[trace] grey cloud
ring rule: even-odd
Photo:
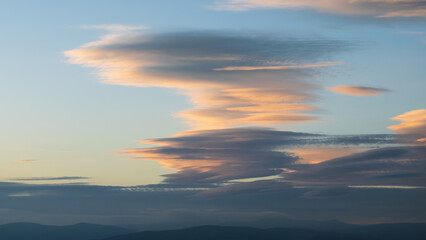
[[[403,146],[401,147],[389,147],[371,150],[343,157],[312,165],[300,165],[295,172],[283,174],[284,178],[294,182],[333,184],[383,185],[403,185],[424,186],[426,181],[426,147],[422,146]]]
[[[282,191],[288,190],[292,188],[292,184],[287,182],[281,182],[277,180],[260,180],[260,181],[237,183],[232,183],[228,185],[215,187],[199,193],[195,195],[198,198],[208,198],[224,196],[228,196],[243,194],[254,194],[256,193],[261,194],[265,192],[276,191]]]
[[[156,66],[147,69],[156,72],[174,72],[207,73],[223,75],[223,72],[214,71],[215,68],[234,66],[250,66],[269,65],[272,63],[280,63],[297,61],[299,63],[310,62],[314,60],[322,60],[333,53],[349,49],[354,43],[336,40],[322,39],[308,40],[291,37],[280,37],[263,34],[246,34],[238,35],[227,32],[207,32],[200,31],[196,32],[183,32],[155,34],[133,39],[129,42],[123,43],[111,44],[100,48],[113,53],[121,52],[126,53],[133,54],[137,53],[151,56],[155,59],[161,59]]]
[[[24,221],[32,218],[38,222],[61,224],[67,224],[85,221],[112,224],[141,224],[144,229],[162,229],[207,224],[245,225],[270,227],[288,226],[288,218],[321,220],[328,219],[336,219],[355,222],[370,221],[425,221],[424,210],[424,202],[426,198],[426,189],[405,190],[401,189],[352,189],[346,193],[341,191],[337,188],[315,190],[316,186],[303,188],[293,188],[287,183],[271,181],[254,182],[252,186],[248,183],[242,183],[233,187],[236,191],[223,189],[214,194],[195,197],[197,193],[202,193],[202,190],[156,191],[133,191],[124,186],[103,186],[89,185],[27,184],[0,181],[0,224],[12,221]],[[9,195],[22,192],[29,193],[39,193],[30,196],[16,197]]]
[[[126,149],[122,153],[138,156],[142,159],[160,161],[178,170],[179,172],[165,175],[167,182],[176,183],[219,183],[239,179],[273,176],[285,172],[285,169],[294,169],[299,157],[287,151],[299,147],[344,146],[359,146],[366,145],[370,147],[379,145],[395,143],[393,135],[357,135],[339,136],[301,133],[275,130],[264,128],[239,128],[235,129],[229,129],[190,131],[175,137],[150,140],[146,142],[159,145],[158,147],[131,149]]]
[[[334,197],[336,197],[348,194],[348,192],[354,189],[349,188],[346,186],[324,186],[326,187],[321,186],[323,187],[314,188],[311,190],[304,193],[302,197],[306,198],[319,199]]]

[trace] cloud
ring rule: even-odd
[[[291,149],[290,152],[295,154],[300,157],[297,163],[304,164],[315,164],[326,161],[332,159],[349,155],[355,153],[364,151],[366,150],[362,148],[352,147],[337,148],[339,147],[323,147],[319,148],[309,148]]]
[[[15,160],[15,162],[36,162],[41,160],[31,159],[24,159],[22,160]]]
[[[338,196],[347,195],[351,189],[345,186],[341,186],[337,185],[339,186],[328,186],[315,188],[310,191],[307,191],[303,196],[304,198],[319,199],[325,199]]]
[[[277,70],[296,69],[311,68],[322,67],[339,65],[342,63],[338,62],[324,62],[326,63],[321,63],[302,65],[296,65],[276,66],[239,66],[229,67],[219,68],[213,69],[216,71],[246,71],[267,70]]]
[[[201,182],[220,183],[233,180],[275,176],[293,169],[301,159],[292,149],[309,148],[329,148],[348,147],[377,146],[394,143],[393,135],[344,135],[340,136],[312,134],[282,131],[264,128],[237,128],[235,129],[224,129],[192,131],[181,133],[173,137],[141,141],[145,143],[154,144],[158,147],[127,149],[123,150],[122,154],[134,155],[141,159],[157,161],[169,168],[178,170],[179,172],[165,175],[167,182],[199,183]],[[345,152],[351,153],[351,149]]]
[[[81,26],[81,28],[86,29],[97,29],[106,30],[110,32],[125,32],[139,30],[144,30],[149,28],[146,26],[132,26],[117,24],[107,24],[105,25],[85,25]]]
[[[380,95],[384,93],[389,92],[390,90],[382,88],[377,88],[362,86],[357,86],[342,85],[338,86],[330,87],[328,89],[333,92],[346,95],[361,96]]]
[[[171,137],[140,141],[153,147],[125,149],[120,152],[136,159],[156,161],[177,172],[165,175],[164,184],[145,186],[109,187],[105,186],[54,186],[38,185],[33,188],[19,184],[0,186],[0,196],[7,200],[7,208],[33,210],[34,206],[25,205],[28,198],[42,202],[36,209],[52,213],[60,209],[67,213],[101,216],[111,216],[141,221],[143,224],[177,226],[170,223],[189,219],[187,224],[224,223],[223,219],[236,221],[250,217],[254,219],[287,214],[300,217],[349,216],[352,220],[363,211],[362,220],[380,216],[399,216],[398,212],[411,213],[419,218],[419,206],[423,206],[424,189],[411,189],[418,198],[409,198],[408,204],[395,208],[394,197],[402,200],[400,189],[359,189],[348,189],[347,185],[359,186],[370,185],[411,185],[416,181],[424,181],[424,165],[421,159],[424,149],[407,146],[390,147],[398,144],[394,135],[327,135],[281,131],[268,128],[240,127],[250,125],[274,125],[295,124],[318,119],[314,114],[318,108],[311,103],[317,99],[316,91],[322,88],[313,80],[322,68],[337,64],[332,58],[334,54],[349,49],[352,44],[340,41],[319,39],[310,40],[264,36],[239,36],[222,32],[143,33],[127,32],[107,36],[99,41],[90,43],[65,53],[71,62],[94,68],[105,83],[132,86],[173,88],[188,96],[194,108],[177,114],[196,127],[191,131],[182,132]],[[30,194],[19,202],[10,200],[10,195]],[[368,204],[359,204],[355,199],[368,199]],[[313,152],[322,153],[319,158],[308,155]],[[325,198],[338,200],[331,202],[320,201]],[[111,209],[111,201],[119,204]],[[383,204],[387,204],[383,213]]]
[[[404,138],[412,143],[419,144],[426,144],[426,109],[421,109],[417,110],[411,111],[398,116],[391,119],[402,122],[400,124],[388,127],[390,129],[394,131],[399,134],[403,135],[403,139]]]
[[[15,181],[49,181],[66,180],[75,180],[90,179],[86,177],[74,176],[65,176],[63,177],[27,177],[10,179],[10,180]]]
[[[426,1],[420,0],[331,0],[327,1],[307,0],[226,0],[222,1],[218,1],[211,7],[217,10],[240,11],[246,11],[254,9],[313,9],[320,12],[337,14],[352,15],[363,15],[383,18],[392,17],[426,17]]]
[[[426,17],[426,9],[413,9],[409,10],[403,10],[399,11],[391,12],[378,16],[378,17],[382,18],[397,17]]]
[[[399,31],[396,33],[405,34],[418,35],[422,35],[426,34],[426,32],[420,31]]]
[[[338,158],[316,164],[300,165],[294,168],[294,172],[283,173],[284,179],[294,182],[314,184],[365,185],[394,185],[426,186],[426,162],[424,158],[426,151],[426,147],[422,146],[402,146],[398,147],[388,147],[370,150]]]
[[[0,182],[0,223],[28,221],[51,224],[70,224],[82,222],[117,225],[140,225],[145,230],[180,228],[198,225],[238,225],[262,227],[284,227],[295,226],[295,219],[308,219],[312,220],[337,219],[357,223],[364,222],[404,222],[425,221],[424,206],[426,189],[384,189],[364,188],[348,189],[340,186],[330,187],[303,187],[295,188],[285,182],[261,181],[251,184],[246,183],[233,186],[234,190],[223,188],[202,196],[194,196],[204,191],[202,190],[161,191],[158,186],[157,191],[135,191],[119,186],[41,184],[27,184],[8,182]],[[299,220],[298,227],[306,227],[307,222]],[[142,189],[146,186],[138,186]]]
[[[127,32],[120,34],[110,35],[99,41],[90,43],[65,53],[71,63],[80,64],[97,69],[96,73],[107,83],[113,84],[144,87],[162,87],[178,89],[180,93],[187,95],[195,108],[176,114],[198,129],[207,129],[256,124],[263,125],[284,125],[316,120],[317,116],[312,116],[316,107],[312,103],[317,97],[315,91],[321,87],[313,80],[322,68],[338,64],[338,62],[329,61],[333,54],[349,49],[353,44],[347,42],[323,39],[306,40],[288,37],[246,35],[240,36],[224,32],[204,32],[148,33]]]
[[[261,194],[266,192],[270,192],[288,190],[292,188],[292,183],[281,182],[276,180],[261,180],[259,181],[248,182],[242,183],[235,183],[224,186],[217,187],[213,188],[197,193],[195,196],[199,198],[216,197],[236,195],[243,194],[257,194],[255,193]]]

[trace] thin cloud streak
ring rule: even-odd
[[[328,1],[306,0],[224,0],[222,1],[217,1],[211,8],[216,10],[237,11],[245,11],[257,9],[294,9],[298,10],[303,9],[313,9],[319,12],[346,15],[372,16],[379,18],[404,17],[426,17],[426,2],[422,0],[332,0]]]
[[[62,177],[30,177],[14,178],[9,180],[16,181],[49,181],[66,180],[76,180],[89,179],[88,177],[72,176],[66,176]]]
[[[22,160],[15,160],[15,162],[37,162],[41,160],[31,159],[24,159]]]
[[[328,90],[341,94],[345,95],[360,96],[383,95],[381,94],[385,93],[390,92],[390,90],[382,88],[378,88],[362,86],[360,86],[338,85],[340,86],[329,87]]]
[[[302,65],[297,65],[277,66],[239,66],[231,67],[219,68],[213,69],[216,71],[245,71],[266,70],[277,70],[296,69],[311,68],[324,67],[331,66],[340,65],[343,63],[339,62],[327,62],[323,63],[310,64]]]
[[[86,25],[80,26],[80,28],[87,29],[98,29],[105,30],[111,32],[123,32],[139,30],[144,30],[150,28],[146,26],[132,26],[117,24],[103,24],[101,25]]]
[[[387,13],[383,15],[377,16],[378,18],[382,18],[401,17],[426,17],[426,9],[414,9],[410,10],[404,10]]]

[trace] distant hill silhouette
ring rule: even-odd
[[[283,228],[302,229],[306,229],[326,231],[344,230],[352,228],[357,225],[348,224],[337,220],[318,221],[312,220],[302,220],[286,218],[263,219],[257,221],[243,222],[238,222],[234,221],[227,223],[222,223],[222,225],[227,226],[241,226],[257,228],[265,229],[268,228]],[[180,222],[182,223],[164,224],[169,226],[167,227],[163,226],[146,224],[142,225],[133,224],[127,225],[122,225],[122,227],[131,229],[135,229],[141,231],[149,230],[154,231],[160,231],[174,229],[184,229],[188,228],[193,227],[186,222]],[[201,226],[216,225],[211,223],[200,223]]]
[[[108,238],[103,240],[386,240],[426,240],[426,224],[379,224],[381,225],[359,226],[344,230],[324,231],[303,229],[281,228],[261,229],[246,227],[232,227],[210,226],[203,226],[178,230],[158,231],[147,231]]]
[[[261,229],[246,227],[232,227],[210,226],[202,226],[180,230],[158,231],[148,231],[109,238],[104,240],[323,240],[357,240],[357,239],[343,233],[324,232],[322,231],[302,229],[287,229],[281,228],[265,229]]]
[[[130,233],[134,231],[119,227],[93,224],[82,223],[66,226],[50,226],[31,223],[13,223],[0,226],[0,239],[3,240],[89,240],[106,238],[108,237],[126,234]]]
[[[328,231],[297,228],[273,228],[263,229],[247,227],[202,226],[176,230],[154,231],[135,232],[127,229],[118,227],[83,223],[67,226],[49,226],[31,223],[14,223],[0,226],[0,239],[3,240],[426,240],[426,223],[406,223],[369,225],[365,226],[347,225],[352,227],[341,229],[337,229]]]
[[[396,223],[394,224],[380,224],[364,226],[356,227],[346,230],[345,232],[362,238],[363,239],[388,240],[413,240],[422,239],[426,240],[426,223]]]

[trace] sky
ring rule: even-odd
[[[426,1],[418,0],[231,0],[81,1],[3,1],[0,10],[1,39],[0,106],[2,113],[0,124],[0,223],[21,221],[51,224],[68,224],[83,222],[121,225],[138,224],[151,229],[204,224],[223,224],[280,225],[285,219],[324,220],[334,219],[351,223],[425,222],[426,180],[426,80]]]

